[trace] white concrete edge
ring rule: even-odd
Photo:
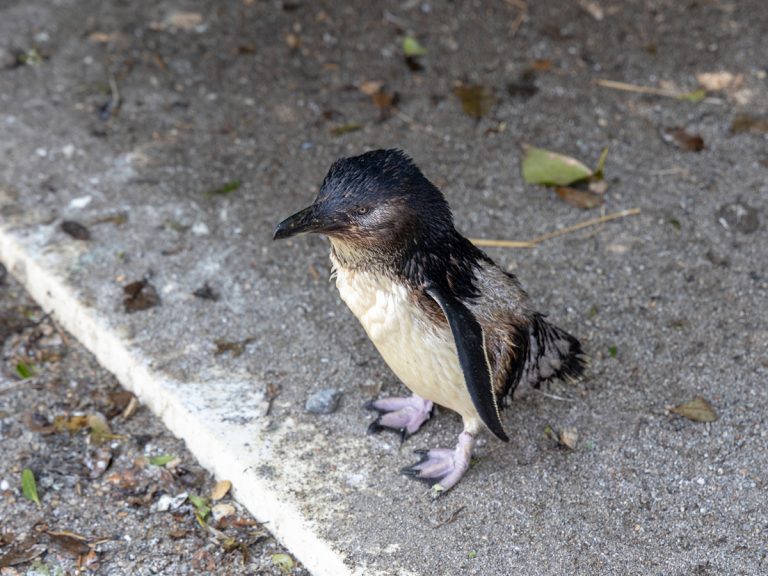
[[[201,464],[217,477],[231,480],[236,498],[312,573],[318,576],[353,576],[361,571],[352,571],[340,555],[336,552],[312,530],[312,522],[303,516],[295,505],[284,500],[253,472],[243,470],[237,459],[228,454],[229,448],[205,428],[183,404],[178,396],[173,394],[174,382],[149,368],[147,359],[131,348],[111,330],[106,320],[95,310],[78,301],[76,294],[64,281],[46,269],[27,252],[11,231],[0,226],[0,260],[11,274],[18,279],[44,311],[52,313],[57,322],[77,339],[95,356],[102,366],[115,375],[121,385],[131,391],[159,417],[174,435],[184,440],[188,448]]]

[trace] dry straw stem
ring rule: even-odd
[[[641,213],[640,208],[633,208],[608,214],[595,218],[542,235],[527,241],[518,241],[487,239],[470,239],[475,245],[483,247],[520,248],[531,248],[545,241],[561,236],[589,227],[617,219],[636,215]]]
[[[676,98],[682,98],[686,96],[686,93],[680,91],[661,88],[636,85],[622,82],[604,79],[597,79],[593,82],[603,87],[630,92],[655,95]]]

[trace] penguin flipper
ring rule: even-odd
[[[440,307],[447,319],[453,336],[466,385],[475,408],[483,422],[494,435],[505,442],[509,440],[503,428],[493,386],[493,370],[486,347],[486,336],[481,325],[469,309],[457,298],[448,291],[435,286],[429,286],[425,291]]]

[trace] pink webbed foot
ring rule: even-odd
[[[403,474],[427,483],[434,488],[436,494],[446,491],[456,485],[469,467],[472,452],[475,442],[475,436],[465,431],[460,436],[456,448],[452,450],[441,448],[415,451],[422,457],[418,462],[402,470]]]
[[[389,429],[399,432],[403,441],[418,430],[430,417],[433,406],[432,402],[415,395],[408,397],[394,397],[378,399],[365,404],[365,408],[379,412],[379,417],[368,426],[368,433],[373,434],[385,429]]]

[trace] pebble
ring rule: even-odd
[[[188,499],[188,492],[183,492],[175,496],[167,494],[162,495],[153,506],[153,511],[160,512],[164,512],[177,509]]]
[[[322,389],[310,395],[305,404],[305,410],[310,413],[317,414],[331,414],[337,409],[339,400],[342,394],[341,391],[334,389]]]
[[[717,220],[724,228],[737,231],[746,234],[754,233],[759,228],[759,221],[756,209],[742,202],[733,202],[721,206],[716,214]]]

